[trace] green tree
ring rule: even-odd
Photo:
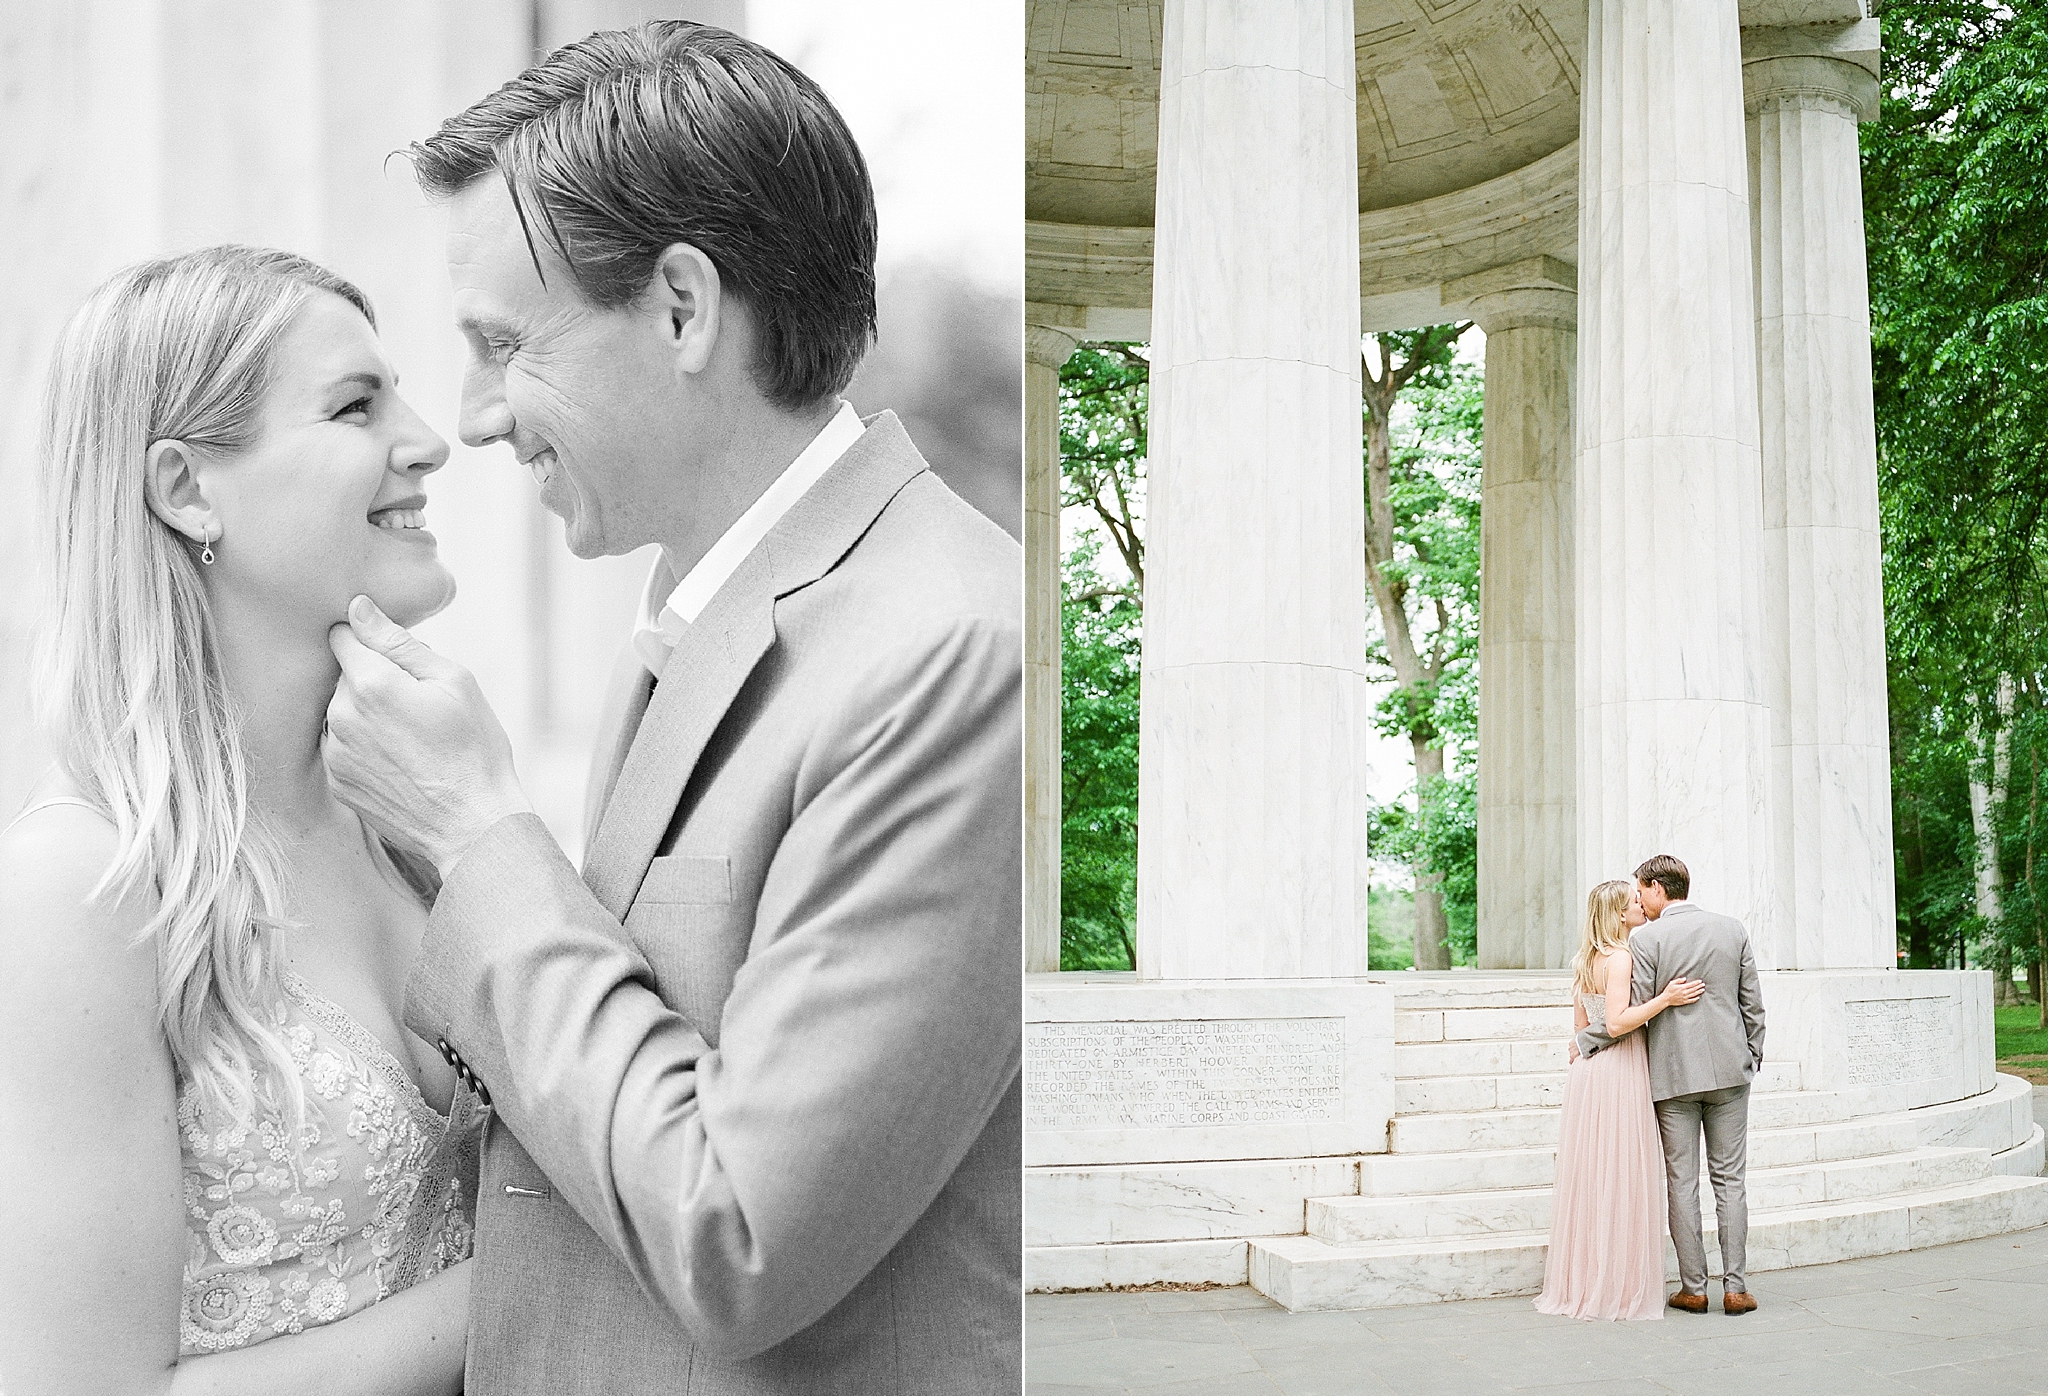
[[[2048,16],[2040,7],[1985,4],[1972,0],[1893,0],[1883,15],[1887,90],[1880,120],[1861,128],[1883,532],[1901,933],[1911,963],[1960,959],[1974,942],[1996,962],[2038,964],[2048,946],[2027,882],[2041,827],[2031,765],[2043,677],[2048,671],[2048,402]],[[1972,890],[1979,843],[1967,809],[1972,776],[1982,784],[2001,677],[2015,681],[2022,699],[2011,720],[2013,780],[1991,823],[2006,897],[1996,922],[1977,917]]]
[[[1369,657],[1394,686],[1377,713],[1382,732],[1408,738],[1414,763],[1416,810],[1385,806],[1375,813],[1375,854],[1407,864],[1415,872],[1414,963],[1418,969],[1441,969],[1473,958],[1476,929],[1476,764],[1470,751],[1476,731],[1480,484],[1479,455],[1483,394],[1479,369],[1455,356],[1456,345],[1469,323],[1368,336],[1362,370],[1365,423],[1366,573],[1381,622],[1381,637]],[[1447,774],[1446,751],[1463,745],[1467,760]]]
[[[1143,563],[1142,514],[1149,366],[1141,349],[1111,346],[1080,348],[1060,372],[1062,507],[1091,510],[1100,531],[1082,534],[1063,559],[1062,640],[1062,820],[1061,959],[1062,969],[1134,969],[1136,826]],[[1115,551],[1113,561],[1102,556],[1105,536]]]

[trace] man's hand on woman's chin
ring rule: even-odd
[[[358,595],[350,605],[348,622],[331,627],[329,639],[343,672],[329,707],[322,751],[334,792],[386,840],[431,861],[444,880],[474,841],[505,816],[532,810],[517,780],[508,738],[467,669],[441,656],[383,614],[371,599]]]

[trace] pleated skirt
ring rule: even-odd
[[[1570,1065],[1561,1122],[1551,1227],[1542,1292],[1534,1303],[1539,1312],[1590,1320],[1654,1320],[1663,1318],[1665,1306],[1664,1253],[1666,1194],[1661,1141],[1651,1099],[1643,1034],[1637,1030],[1607,1049]]]

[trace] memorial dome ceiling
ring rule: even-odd
[[[1355,0],[1360,208],[1364,211],[1396,208],[1472,187],[1520,170],[1572,143],[1577,137],[1586,9],[1568,0]],[[1153,222],[1163,0],[1032,0],[1027,13],[1026,217],[1041,223],[1141,228]]]

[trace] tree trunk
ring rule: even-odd
[[[1916,916],[1908,916],[1908,969],[1932,969],[1931,950],[1927,928]]]
[[[1446,940],[1448,926],[1441,893],[1441,874],[1417,874],[1414,896],[1414,963],[1417,970],[1444,970],[1452,968]],[[1411,736],[1418,792],[1428,791],[1431,782],[1442,778],[1444,763],[1443,748]]]
[[[2043,964],[2039,958],[2027,967],[2027,980],[2031,997],[2035,1005],[2040,1006],[2043,1000]]]
[[[2039,807],[2040,783],[2040,762],[2038,749],[2031,737],[2028,746],[2032,774],[2024,873],[2036,934],[2037,950],[2048,956],[2048,921],[2044,921],[2036,887],[2034,874],[2036,835]],[[2048,1030],[2048,998],[2042,998],[2037,994],[2039,1005],[2039,1027]]]
[[[1378,377],[1362,362],[1363,395],[1366,407],[1366,486],[1365,573],[1382,622],[1386,651],[1400,688],[1419,693],[1433,678],[1415,646],[1405,606],[1406,586],[1390,580],[1383,569],[1393,558],[1394,536],[1391,482],[1390,419],[1394,400],[1407,378],[1387,362],[1383,351],[1384,377]],[[1449,968],[1439,876],[1418,874],[1414,894],[1414,965],[1417,970]],[[1442,753],[1429,712],[1411,703],[1407,732],[1414,752],[1418,794],[1423,787],[1425,765],[1432,761],[1437,775],[1442,773]]]

